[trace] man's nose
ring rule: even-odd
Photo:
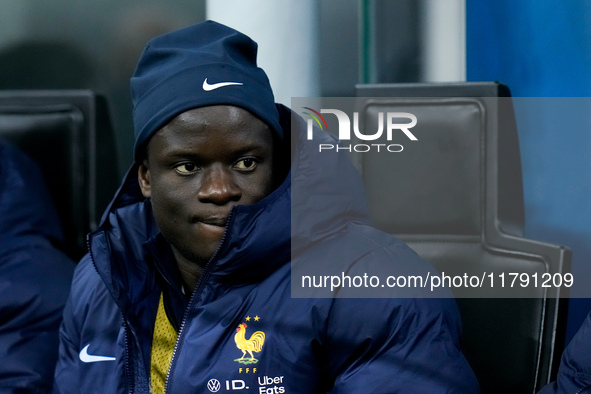
[[[232,201],[238,201],[241,197],[241,191],[234,182],[232,177],[231,170],[223,168],[222,166],[215,166],[215,167],[207,169],[204,172],[201,186],[198,193],[198,197],[201,202],[213,203],[218,205],[222,205]]]

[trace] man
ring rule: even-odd
[[[241,33],[214,22],[206,22],[152,39],[145,48],[131,82],[134,102],[135,164],[113,201],[99,230],[90,236],[88,256],[78,265],[61,332],[60,360],[56,372],[57,392],[248,392],[259,393],[370,392],[478,392],[476,381],[459,348],[459,320],[453,300],[397,299],[291,298],[290,262],[306,260],[312,250],[325,255],[349,248],[348,239],[367,246],[362,256],[347,259],[348,267],[379,261],[406,269],[426,265],[402,242],[368,227],[358,176],[342,154],[319,164],[304,143],[306,124],[297,116],[292,131],[290,110],[275,103],[266,74],[256,66],[256,44]],[[295,185],[314,194],[314,188],[327,187],[329,198],[292,200],[292,178]],[[348,190],[351,182],[332,184],[338,177],[351,179],[358,188]],[[335,211],[336,198],[347,208]]]
[[[591,312],[585,320],[574,337],[563,352],[559,369],[556,381],[552,382],[544,387],[538,394],[555,394],[568,393],[587,394],[591,393]]]
[[[39,169],[32,160],[12,145],[0,139],[0,393],[45,393],[51,390],[54,370],[58,354],[58,331],[64,306],[68,295],[74,264],[56,245],[63,241],[62,231],[56,211]]]

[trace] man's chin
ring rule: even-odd
[[[177,253],[175,253],[175,257],[179,260],[182,259],[185,264],[189,263],[196,264],[202,268],[206,268],[205,267],[217,251],[220,244],[220,239],[215,241],[209,242],[205,245],[192,245],[194,246],[198,246],[198,248],[189,248],[185,247],[177,248]]]

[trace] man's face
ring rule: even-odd
[[[189,110],[179,115],[152,137],[147,148],[147,158],[139,169],[139,180],[143,195],[151,199],[155,219],[162,233],[177,253],[191,262],[204,266],[216,251],[220,243],[231,207],[256,203],[273,191],[273,133],[266,124],[244,109],[231,106],[211,106]]]

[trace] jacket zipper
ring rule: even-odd
[[[128,324],[122,311],[121,312],[124,323],[124,330],[125,352],[125,368],[126,378],[128,383],[129,393],[133,393],[134,389],[134,380],[132,379],[132,375],[130,369],[130,356],[129,341]]]
[[[175,358],[177,351],[180,346],[184,333],[184,329],[187,321],[193,308],[195,301],[202,292],[213,269],[215,259],[216,259],[219,252],[222,248],[226,239],[228,228],[230,228],[234,209],[231,209],[227,220],[226,227],[219,245],[217,249],[207,264],[201,276],[198,281],[196,288],[193,292],[189,301],[189,303],[183,317],[175,345],[173,351],[165,382],[164,393],[167,393],[171,374],[176,360]]]

